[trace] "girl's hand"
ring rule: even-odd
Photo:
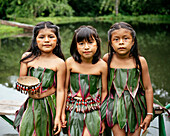
[[[152,115],[147,115],[146,117],[140,126],[143,130],[143,133],[141,134],[144,134],[148,127],[149,127],[151,119],[152,119]]]
[[[102,134],[103,133],[105,129],[105,125],[104,121],[102,121],[100,134]]]
[[[61,123],[60,118],[55,117],[54,126],[54,130],[53,128],[54,135],[57,135],[61,130]]]
[[[65,119],[66,121],[66,117],[65,112],[64,115],[63,113],[61,117],[62,123],[62,128],[66,127],[67,120],[66,122]]]

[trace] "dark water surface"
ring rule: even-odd
[[[132,22],[134,23],[130,23],[136,31],[139,48],[141,55],[145,57],[148,63],[151,80],[154,91],[154,97],[158,99],[163,105],[167,105],[170,101],[170,71],[169,73],[170,67],[170,39],[169,41],[170,33],[170,24],[148,24],[136,23]],[[19,75],[19,61],[22,55],[28,48],[30,44],[31,34],[28,37],[28,33],[26,37],[22,36],[11,37],[2,39],[0,39],[0,100],[5,100],[12,95],[14,95],[15,91],[14,87],[16,80]],[[75,29],[82,25],[90,25],[94,26],[97,30],[102,41],[101,47],[102,53],[102,57],[106,53],[108,49],[107,44],[107,32],[111,25],[110,23],[88,22],[90,23],[82,23],[70,24],[60,25],[60,32],[62,44],[62,49],[65,56],[67,59],[70,55],[69,50],[73,35]],[[7,127],[8,132],[12,131],[11,134],[16,134],[16,131],[13,132],[13,128],[9,128],[8,124],[0,118],[0,135],[9,134],[4,132],[5,130],[1,131],[2,127]],[[19,94],[16,96],[12,96],[11,99],[17,99],[21,100],[25,99],[25,96]],[[170,120],[165,116],[165,127],[170,126]],[[151,129],[150,131],[156,133],[159,131],[156,131]],[[154,123],[154,127],[155,125],[158,123]]]

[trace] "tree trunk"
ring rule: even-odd
[[[116,17],[118,14],[118,12],[119,0],[115,0],[115,11]]]

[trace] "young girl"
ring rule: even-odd
[[[61,129],[61,123],[60,118],[64,101],[64,90],[65,74],[66,70],[65,65],[64,58],[63,54],[61,50],[61,42],[59,32],[59,28],[51,22],[41,22],[34,27],[32,41],[30,49],[24,53],[20,62],[20,76],[33,76],[38,78],[41,82],[40,93],[33,94],[28,90],[29,96],[25,103],[21,107],[21,108],[17,113],[14,124],[18,129],[21,136],[29,136],[33,135],[40,136],[47,136],[45,135],[52,136],[53,134],[53,128],[56,132],[55,134],[59,133]]]
[[[109,127],[111,127],[114,136],[125,136],[126,134],[135,136],[140,135],[141,128],[144,128],[143,134],[149,125],[153,115],[153,91],[150,79],[147,62],[144,57],[140,56],[139,57],[137,43],[136,34],[133,28],[128,23],[123,22],[113,24],[108,32],[108,44],[110,51],[109,53],[104,55],[103,59],[107,62],[108,66],[108,73],[109,77],[108,84],[109,98],[107,102],[106,117],[107,123]]]
[[[100,129],[102,134],[104,130],[104,123],[101,123],[100,104],[104,99],[107,94],[107,65],[100,57],[101,53],[100,48],[100,39],[98,35],[96,30],[91,26],[80,26],[75,32],[71,45],[70,52],[72,56],[66,60],[67,73],[66,78],[66,89],[65,93],[69,91],[67,96],[66,105],[66,110],[67,124],[68,134],[72,136],[99,136]]]

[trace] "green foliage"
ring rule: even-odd
[[[10,5],[10,4],[12,0],[0,0],[0,17],[3,19],[7,19],[7,14],[11,14],[13,12],[8,12],[10,11],[6,9],[11,6]]]
[[[0,31],[1,29],[0,34],[0,38],[3,38],[18,34],[19,33],[23,33],[23,29],[22,28],[12,27],[13,26],[0,25]]]
[[[120,0],[100,0],[101,2],[100,12],[104,11],[108,11],[112,13],[116,12],[115,11],[115,7],[119,5],[120,2]],[[118,5],[116,5],[116,1],[119,3],[117,3]]]
[[[29,17],[46,16],[51,16],[64,15],[69,16],[73,15],[73,11],[74,12],[70,6],[68,5],[68,1],[66,0],[14,0],[10,2],[10,6],[7,9],[7,10],[10,14],[13,10],[13,13],[11,15],[14,17],[12,18],[19,17]]]
[[[65,15],[66,16],[72,16],[74,12],[74,11],[70,5],[68,5],[68,0],[62,0],[60,1],[60,0],[54,3],[54,7],[50,14],[50,16],[54,16],[53,17],[58,15],[61,16]]]
[[[113,11],[113,10],[115,4],[115,0],[101,0],[102,3],[101,4],[100,11],[104,10],[105,11],[109,9]]]
[[[120,13],[121,13],[125,15],[136,15],[153,14],[162,14],[166,15],[170,14],[170,4],[169,0],[122,0],[124,1],[120,1],[120,7],[119,5]]]
[[[72,7],[75,12],[74,13],[75,16],[95,16],[99,15],[100,8],[101,4],[101,1],[99,0],[80,0],[82,1],[78,0],[69,0],[69,2],[68,2],[71,7]]]
[[[43,21],[50,21],[56,24],[64,24],[78,22],[82,22],[93,21],[93,18],[87,17],[69,17],[63,16],[60,16],[56,17],[38,17],[34,19],[30,18],[23,18],[19,17],[21,18],[16,18],[16,19],[15,21],[28,24],[35,25],[40,22]]]
[[[136,16],[140,15],[153,14],[169,15],[170,13],[170,1],[168,0],[80,0],[28,0],[1,0],[0,3],[0,15],[2,19],[7,19],[8,16],[12,16],[12,18],[21,17],[32,17],[30,18],[37,17],[43,17],[52,16],[50,17],[59,16],[86,16],[95,17],[101,15],[117,14],[117,12],[123,15],[132,15]]]

